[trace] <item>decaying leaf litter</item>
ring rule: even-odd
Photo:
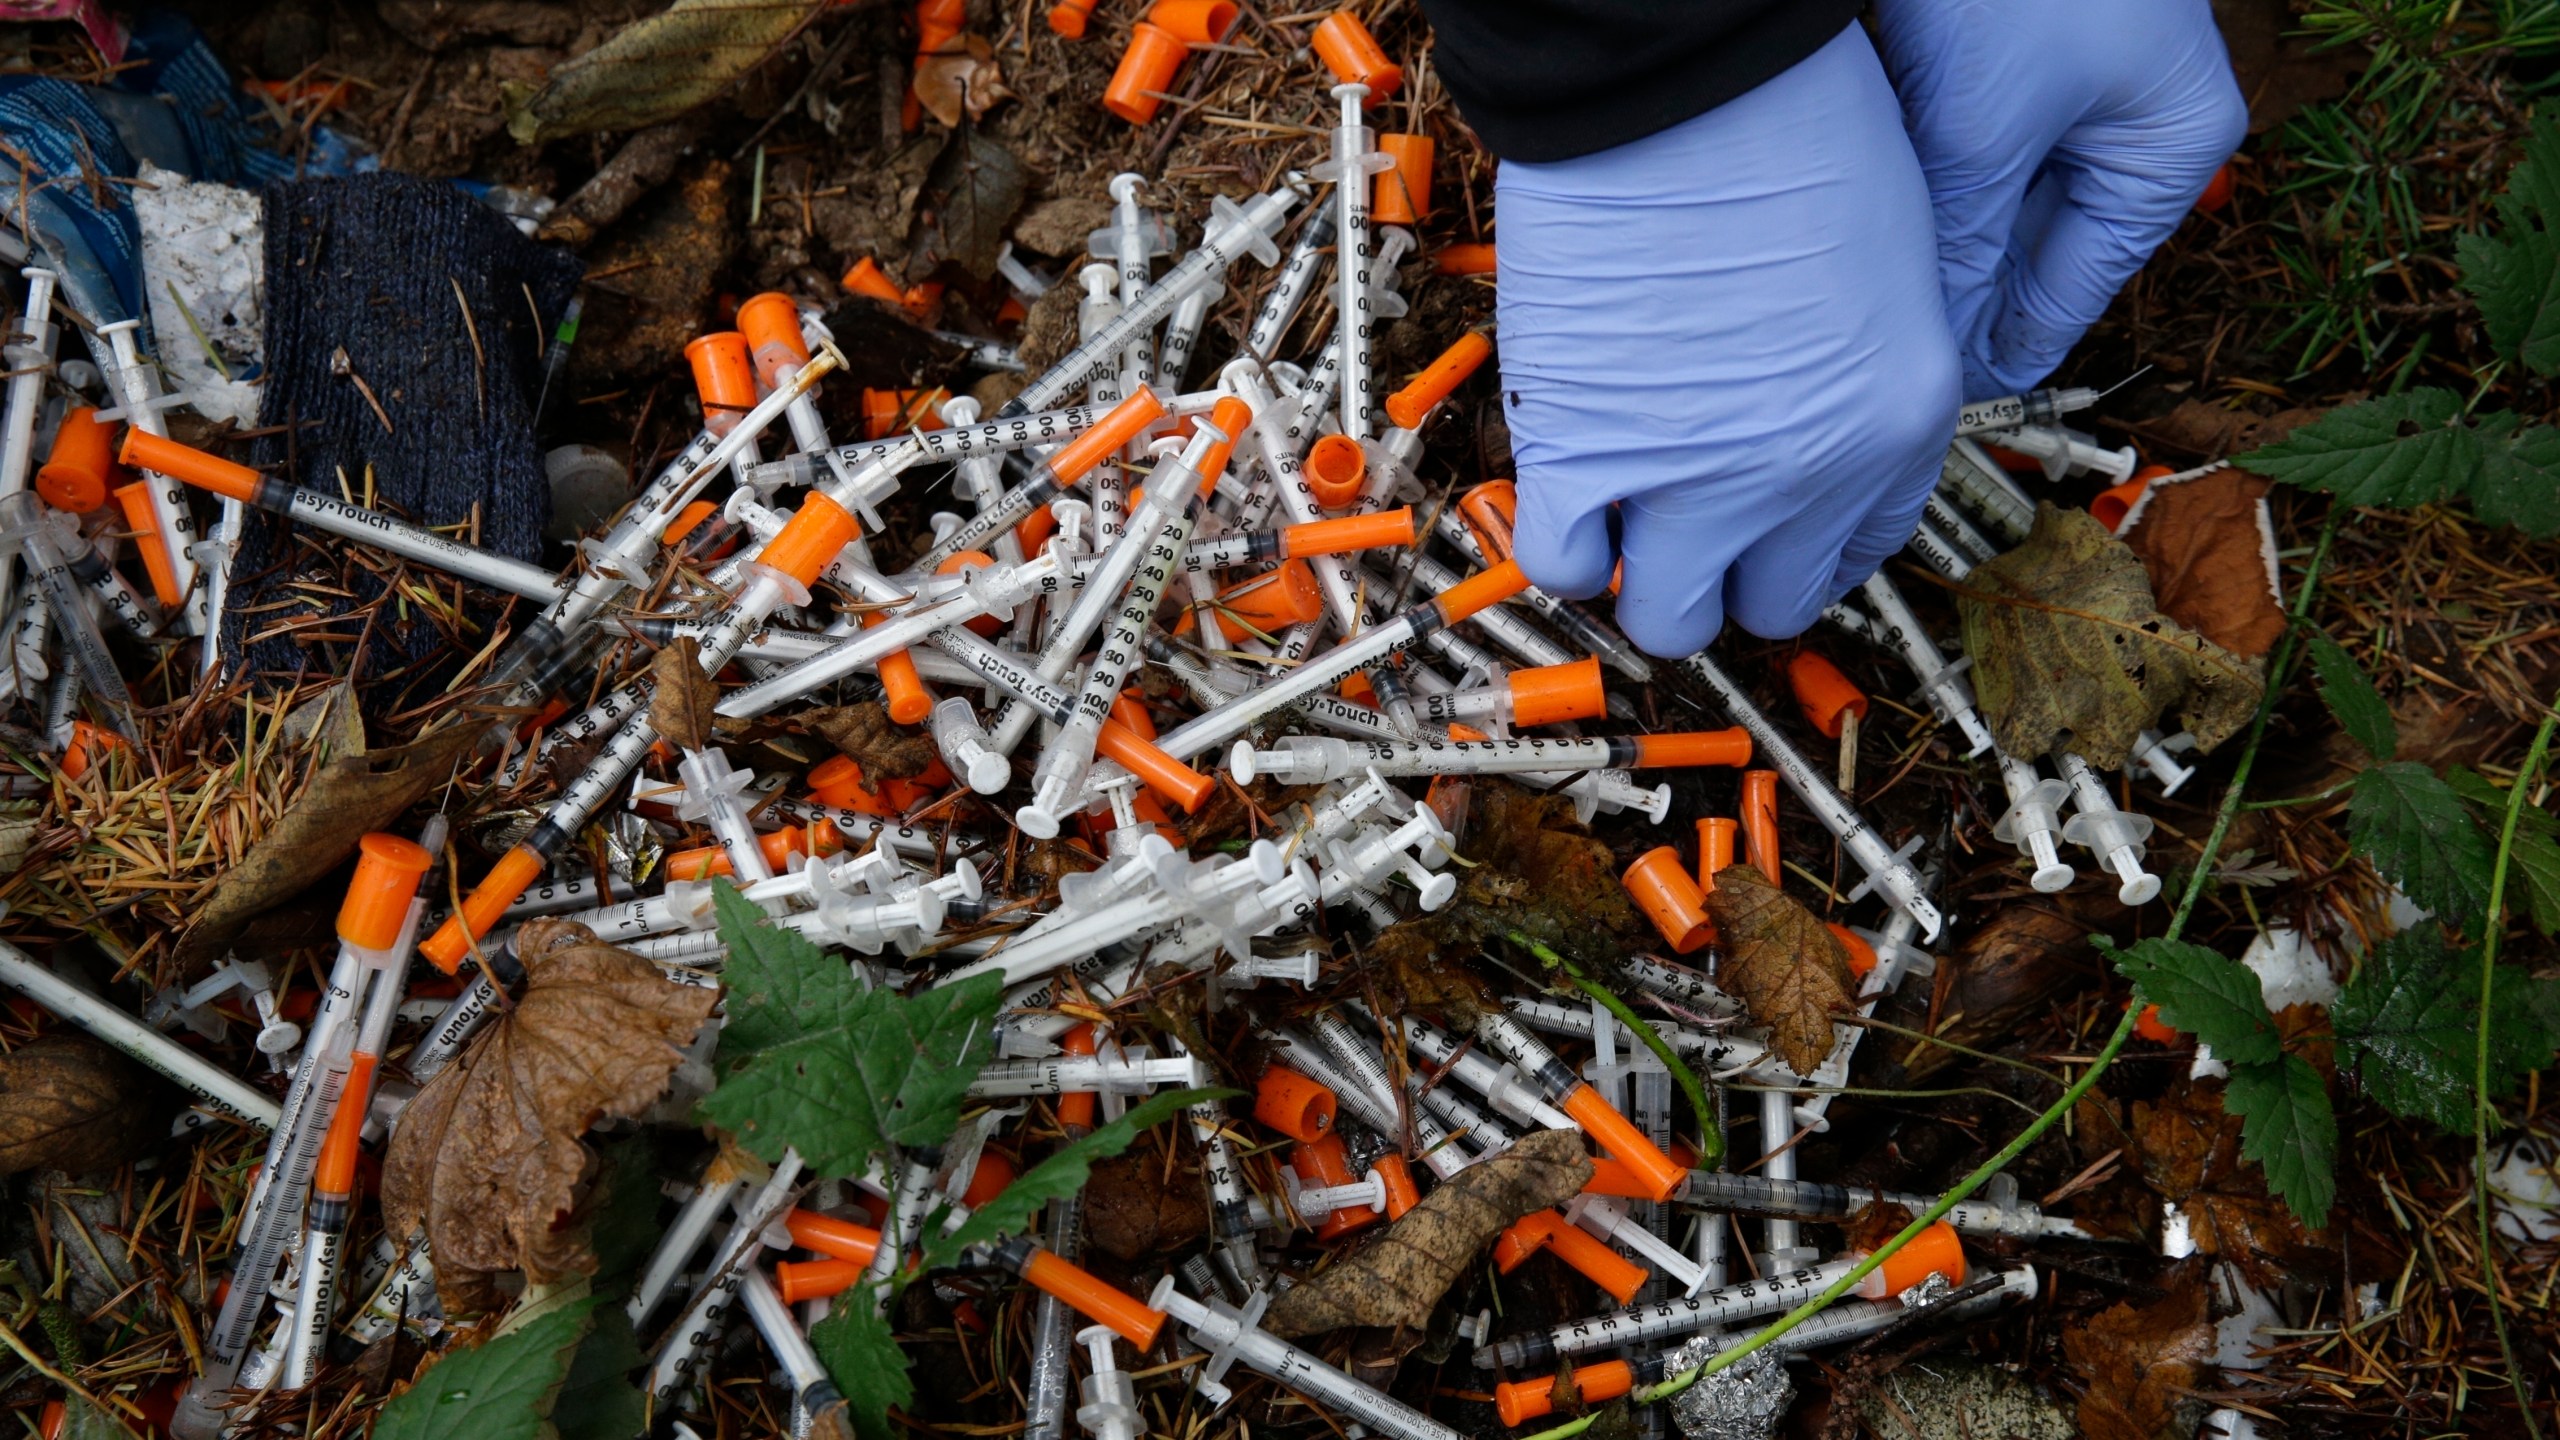
[[[2476,951],[2387,949],[2388,878],[2449,914],[2485,910],[2499,808],[2554,684],[2560,589],[2547,546],[2488,522],[2538,523],[2513,487],[2547,403],[2511,270],[2491,261],[2480,298],[2401,322],[2444,337],[2389,375],[2344,352],[2298,374],[2290,336],[2246,305],[2305,162],[2289,131],[2252,146],[2232,213],[2192,220],[2061,378],[2104,385],[2154,363],[2099,416],[2169,463],[2208,462],[2269,441],[2194,416],[2276,419],[2399,387],[2410,397],[2309,447],[2324,455],[2435,426],[2399,481],[2330,485],[2360,509],[2330,536],[2311,617],[2391,715],[2389,729],[2338,697],[2321,649],[2280,693],[2248,797],[2308,801],[2236,814],[2187,939],[2232,958],[2263,924],[2305,936],[2367,1024],[2344,1046],[2311,1004],[2229,1017],[2259,1041],[2216,1040],[2231,1060],[2333,1085],[2349,1152],[2327,1228],[2310,1230],[2269,1184],[2218,1078],[2188,1079],[2192,1041],[2130,1051],[2095,1093],[2011,1167],[2028,1196],[2150,1239],[2182,1215],[2196,1256],[2163,1259],[2149,1243],[2070,1253],[2034,1310],[1886,1340],[1824,1372],[1798,1372],[1807,1423],[1895,1432],[1927,1373],[2008,1365],[2045,1384],[2087,1434],[2149,1434],[2226,1400],[2320,1433],[2517,1427],[2482,1293],[2494,1283],[2523,1354],[2553,1354],[2548,1241],[2483,1258],[2467,1212],[2469,1145],[2394,1112],[2467,1126]],[[969,261],[1125,168],[1151,176],[1155,207],[1185,217],[1317,157],[1328,118],[1297,45],[1309,17],[1251,17],[1234,48],[1195,61],[1172,117],[1132,132],[1095,108],[1116,40],[1058,41],[1032,16],[986,13],[931,68],[962,94],[962,124],[898,122],[917,47],[910,15],[773,5],[689,55],[684,85],[615,85],[601,43],[651,6],[562,7],[578,17],[395,5],[324,17],[284,3],[216,23],[216,46],[244,73],[355,78],[347,124],[405,169],[497,179],[568,198],[647,125],[693,129],[694,153],[593,226],[592,324],[553,398],[564,434],[620,449],[650,469],[693,425],[676,347],[715,318],[719,293],[779,286],[835,301],[840,271],[870,255],[904,282],[941,279],[944,328],[992,334],[998,290]],[[315,639],[309,675],[285,688],[192,694],[175,666],[147,682],[152,745],[69,778],[14,736],[10,754],[45,791],[5,891],[13,944],[75,944],[93,982],[128,975],[127,999],[200,975],[232,922],[231,953],[275,956],[288,997],[325,968],[335,863],[363,827],[400,828],[441,802],[462,822],[467,873],[529,795],[452,762],[455,707],[421,695],[373,716],[362,775],[398,775],[390,816],[287,844],[353,780],[342,742],[286,738],[283,716],[326,692],[357,640]],[[1826,1132],[1797,1138],[1798,1174],[1929,1193],[1959,1178],[2088,1065],[2129,995],[2089,933],[2131,947],[2161,923],[2093,886],[2036,897],[1988,828],[2003,800],[1907,702],[1911,682],[1882,651],[1812,636],[1879,700],[1857,799],[1898,836],[1925,835],[1957,926],[1936,976],[1893,997]],[[23,1293],[11,1326],[41,1357],[120,1410],[187,1368],[184,1314],[201,1313],[257,1146],[234,1126],[106,1178],[84,1202],[25,1183],[9,1235],[22,1275],[71,1278]],[[1344,947],[1326,989],[1448,1015],[1545,976],[1529,941],[1591,965],[1655,944],[1614,879],[1658,835],[1617,816],[1587,835],[1561,806],[1478,780],[1461,905],[1445,922]],[[998,1378],[1029,1297],[975,1277],[948,1293],[914,1286],[888,1323],[917,1361],[900,1412],[930,1426],[1005,1426],[1019,1408]],[[1446,200],[1424,241],[1490,240],[1489,173],[1420,66],[1384,124],[1440,137]],[[2532,1010],[2553,849],[2536,790],[2513,848],[2498,1023]],[[328,1433],[359,1429],[427,1360],[415,1337],[392,1337],[273,1419]],[[1383,336],[1380,370],[1409,372],[1490,307],[1490,289],[1408,266],[1416,313]],[[1406,1398],[1464,1406],[1477,1382],[1445,1327],[1484,1302],[1480,1264],[1437,1308],[1389,1381]],[[2195,1326],[2224,1318],[2203,1271],[2228,1256],[2285,1308],[2271,1353],[2207,1355]],[[2266,612],[2225,615],[2250,586],[2176,584],[2154,564],[2145,596],[2173,622],[2253,661]],[[1249,1083],[1258,1045],[1234,1010],[1198,1016],[1172,991],[1112,1011],[1135,1034],[1184,1034]],[[871,766],[898,731],[842,711],[758,737],[760,767],[808,766],[838,750]],[[557,1368],[516,1382],[528,1401],[574,1370],[615,1376],[601,1308],[582,1298],[539,1317]],[[2163,826],[2158,869],[2194,865],[2238,739],[2177,798],[2137,797]],[[1823,919],[1857,876],[1793,806],[1784,806],[1787,892]],[[1508,472],[1498,414],[1473,390],[1433,439],[1442,482]],[[769,1434],[783,1418],[749,1346],[715,1357],[714,1427]],[[2266,494],[2283,599],[2299,596],[2328,502],[2285,484]],[[2484,230],[2521,130],[2477,119],[2450,227]],[[1588,1311],[1589,1286],[1542,1257],[1505,1282],[1508,1320]],[[876,385],[936,383],[950,362],[904,327],[866,356]],[[1780,648],[1739,639],[1723,651],[1773,713],[1786,713]],[[2514,350],[2478,429],[2460,429],[2438,386],[2472,390],[2476,362]],[[1312,1423],[1265,1382],[1213,1423],[1270,1430]],[[1173,1175],[1193,1149],[1178,1123],[1140,1133],[1121,1162]],[[1286,797],[1254,794],[1192,838],[1253,835]],[[1734,814],[1730,782],[1679,776],[1677,814]],[[2060,629],[2087,598],[2044,594],[1993,622]],[[1691,696],[1670,685],[1638,698],[1650,728],[1690,728]],[[2550,1136],[2532,1086],[2505,1097],[2503,1135]],[[1399,55],[1421,57],[1419,17],[1395,8],[1368,17]],[[30,54],[73,76],[95,59],[49,28]],[[1942,637],[1957,633],[1956,608],[1913,571],[1904,580]],[[1757,1155],[1754,1094],[1726,1091],[1737,1155]],[[1180,1369],[1141,1382],[1169,1428],[1185,1415]],[[26,1067],[45,1104],[76,1103],[88,1083]],[[420,608],[467,657],[487,642],[446,608]],[[7,1038],[22,1055],[61,1028],[19,1008]],[[681,1129],[659,1134],[664,1176],[698,1173]],[[13,1405],[63,1393],[26,1365],[8,1379]],[[624,1202],[597,1160],[580,1162],[581,1199]],[[951,75],[974,63],[981,42],[1011,100]],[[1034,254],[1072,270],[1088,218]],[[239,1016],[216,1055],[256,1073]],[[2502,97],[2505,78],[2463,61],[2457,84]],[[520,150],[501,131],[518,119],[560,139]],[[1079,861],[1017,842],[1009,868]],[[2263,63],[2288,83],[2309,63],[2283,46]],[[991,152],[1020,170],[1019,188],[981,179]],[[1258,1188],[1274,1194],[1277,1154],[1248,1154]],[[104,1235],[129,1241],[102,1270],[82,1256]],[[596,1236],[598,1286],[630,1283]],[[2529,1026],[2498,1062],[2533,1069]],[[2462,466],[2496,468],[2495,489],[2467,490]],[[317,882],[297,895],[270,892],[299,865]],[[2239,558],[2255,540],[2222,530],[2211,549]],[[1158,1253],[1111,1277],[1134,1281],[1174,1258]],[[1252,297],[1234,296],[1216,322],[1238,326]],[[103,1156],[144,1142],[99,1136]]]

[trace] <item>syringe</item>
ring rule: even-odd
[[[396,967],[375,974],[334,1116],[330,1120],[312,1175],[309,1213],[302,1244],[292,1337],[279,1383],[295,1390],[312,1382],[323,1358],[335,1308],[335,1282],[349,1219],[362,1134],[371,1103],[380,1057],[399,1007],[402,973]]]
[[[110,726],[127,739],[139,738],[131,697],[71,568],[72,551],[56,527],[57,512],[49,511],[32,492],[22,490],[0,496],[0,544],[10,545],[23,559],[53,618],[55,633]]]
[[[1912,916],[1926,937],[1934,938],[1942,925],[1942,915],[1926,896],[1919,875],[1906,858],[1886,845],[1854,807],[1818,769],[1797,753],[1784,735],[1703,650],[1680,662],[1683,669],[1709,689],[1728,714],[1750,733],[1764,756],[1808,810],[1832,832],[1850,859],[1862,869],[1866,878],[1852,897],[1871,888],[1897,909]]]
[[[1516,562],[1508,562],[1471,577],[1441,595],[1422,602],[1309,659],[1288,674],[1206,712],[1159,738],[1158,747],[1176,759],[1187,759],[1237,738],[1264,718],[1305,697],[1327,689],[1355,671],[1410,648],[1436,632],[1518,592],[1527,582]]]
[[[1305,1351],[1259,1329],[1257,1323],[1269,1299],[1268,1291],[1256,1292],[1241,1311],[1215,1300],[1204,1303],[1178,1292],[1176,1279],[1168,1274],[1151,1294],[1149,1304],[1179,1322],[1210,1357],[1194,1384],[1214,1404],[1223,1405],[1232,1393],[1220,1381],[1230,1367],[1238,1361],[1312,1401],[1352,1416],[1378,1433],[1400,1440],[1467,1440],[1462,1432],[1428,1418]]]
[[[1508,1338],[1473,1352],[1476,1368],[1516,1372],[1549,1370],[1558,1358],[1599,1350],[1645,1346],[1731,1321],[1782,1311],[1826,1289],[1864,1261],[1864,1253],[1855,1252],[1840,1259],[1758,1280],[1702,1291],[1696,1295],[1566,1322],[1543,1332]],[[1942,1221],[1922,1232],[1859,1282],[1854,1294],[1873,1300],[1896,1296],[1935,1273],[1961,1285],[1966,1272],[1965,1257],[1956,1231]]]
[[[53,299],[59,277],[55,271],[41,266],[26,266],[19,273],[28,283],[26,303],[17,323],[0,346],[0,356],[10,372],[6,388],[5,419],[0,419],[0,497],[17,494],[27,487],[35,426],[43,399],[43,386],[55,353],[58,330],[52,321]],[[0,588],[5,588],[5,570],[0,570]]]
[[[136,428],[129,430],[119,456],[123,462],[250,505],[322,531],[357,541],[500,591],[555,605],[567,595],[569,588],[543,567],[475,547],[375,510],[323,494]]]
[[[279,1125],[280,1107],[267,1096],[110,1003],[53,974],[12,945],[0,941],[0,983],[28,996],[51,1012],[75,1024],[183,1088],[209,1108],[247,1124],[273,1132]]]
[[[1053,838],[1066,816],[1079,806],[1095,743],[1128,674],[1143,657],[1142,645],[1172,571],[1172,559],[1187,541],[1202,504],[1202,492],[1224,469],[1236,435],[1251,417],[1243,401],[1230,399],[1201,423],[1178,459],[1158,466],[1134,519],[1131,532],[1114,551],[1129,551],[1131,566],[1118,609],[1101,637],[1072,714],[1046,747],[1032,782],[1033,800],[1016,811],[1015,823],[1033,838]],[[1087,599],[1109,582],[1100,574],[1088,583]]]
[[[1937,1204],[1939,1196],[1702,1169],[1690,1171],[1669,1198],[1671,1202],[1702,1209],[1750,1215],[1818,1220],[1846,1220],[1876,1206],[1894,1206],[1918,1215]],[[1941,1218],[1957,1232],[2034,1239],[2092,1239],[2092,1234],[2074,1220],[2045,1215],[2036,1204],[2017,1199],[2014,1177],[1996,1177],[1983,1199],[1963,1201]],[[1600,1194],[1632,1197],[1638,1182],[1612,1159],[1599,1158],[1587,1190]]]
[[[2064,826],[2065,837],[2089,850],[2119,877],[2119,901],[2129,906],[2143,905],[2160,894],[2161,879],[2143,869],[2144,847],[2155,826],[2150,817],[2118,809],[2104,784],[2079,755],[2063,752],[2056,763],[2071,788],[2076,814]]]
[[[197,561],[199,532],[181,480],[144,469],[146,491],[155,529],[162,544],[179,611],[179,622],[187,634],[206,635],[209,627],[210,601]],[[96,333],[109,339],[112,361],[109,371],[112,387],[121,399],[122,415],[131,430],[158,438],[166,436],[166,422],[161,416],[153,370],[138,351],[137,335],[142,321],[127,319],[99,326]],[[134,463],[128,453],[124,463]]]
[[[1275,190],[1256,196],[1241,207],[1222,196],[1212,199],[1212,218],[1199,244],[1126,307],[1111,325],[1084,342],[1025,387],[997,413],[999,421],[1051,407],[1083,383],[1097,364],[1111,363],[1130,337],[1154,326],[1189,292],[1219,277],[1241,256],[1250,252],[1266,264],[1278,264],[1280,254],[1272,239],[1287,214],[1305,195],[1303,179],[1292,173]]]
[[[1332,87],[1340,118],[1333,130],[1330,158],[1309,170],[1311,177],[1335,185],[1336,263],[1336,303],[1342,339],[1338,432],[1355,442],[1368,440],[1371,432],[1371,254],[1368,212],[1372,176],[1395,165],[1392,157],[1377,151],[1374,131],[1364,123],[1363,107],[1370,87],[1356,82]]]
[[[1489,740],[1358,741],[1336,737],[1289,735],[1280,737],[1274,750],[1254,750],[1249,742],[1239,741],[1229,755],[1230,770],[1240,784],[1266,777],[1284,785],[1316,784],[1370,772],[1392,777],[1456,774],[1509,774],[1585,770],[1746,765],[1751,759],[1751,736],[1739,727],[1718,731],[1582,739],[1524,738]]]
[[[1143,390],[1118,403],[1098,422],[1052,453],[1039,469],[942,537],[917,560],[914,571],[930,574],[945,561],[964,551],[981,550],[999,534],[1011,532],[1023,519],[1065,493],[1097,467],[1111,461],[1120,448],[1167,413],[1154,392]]]
[[[1685,1172],[1593,1088],[1510,1016],[1488,1009],[1476,1017],[1476,1037],[1512,1063],[1541,1090],[1547,1100],[1573,1120],[1602,1152],[1615,1157],[1638,1175],[1652,1190],[1645,1198],[1659,1200],[1672,1191]]]
[[[762,1270],[749,1265],[740,1279],[739,1294],[750,1320],[780,1366],[791,1387],[795,1413],[819,1421],[846,1403],[770,1278]]]
[[[2088,387],[2047,387],[2015,395],[1968,403],[1960,407],[1955,434],[1959,437],[1981,436],[2026,425],[2052,425],[2065,415],[2094,407],[2105,393]]]

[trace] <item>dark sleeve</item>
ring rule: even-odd
[[[1497,157],[1527,162],[1562,160],[1622,145],[1702,114],[1783,72],[1833,39],[1864,9],[1864,0],[1421,0],[1435,32],[1434,66],[1470,125]]]

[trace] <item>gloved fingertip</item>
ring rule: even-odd
[[[1513,553],[1531,582],[1550,594],[1570,599],[1586,599],[1604,591],[1616,566],[1617,553],[1609,532],[1608,510],[1604,505],[1561,514],[1552,504],[1542,503],[1544,487],[1521,486]]]
[[[1804,584],[1801,568],[1788,571],[1786,580],[1775,584],[1739,570],[1727,581],[1725,602],[1728,614],[1737,625],[1757,637],[1770,640],[1790,639],[1808,629],[1834,597],[1825,586]]]
[[[1623,634],[1648,655],[1679,660],[1706,648],[1723,626],[1722,573],[1701,577],[1693,571],[1665,577],[1658,567],[1630,566],[1617,599],[1616,619]]]

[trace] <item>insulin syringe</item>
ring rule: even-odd
[[[1897,1206],[1916,1215],[1937,1204],[1939,1196],[1712,1170],[1691,1170],[1669,1197],[1672,1202],[1703,1209],[1785,1218],[1838,1220],[1853,1217],[1873,1206]],[[1958,1233],[1997,1235],[2034,1239],[2094,1239],[2076,1220],[2045,1215],[2037,1205],[2013,1198],[2002,1199],[1997,1188],[1987,1199],[1961,1202],[1941,1218]],[[1595,1173],[1587,1188],[1596,1193],[1633,1198],[1637,1182],[1614,1159],[1595,1159]]]
[[[1280,737],[1277,750],[1258,750],[1240,740],[1230,753],[1230,768],[1239,784],[1266,777],[1284,785],[1315,784],[1370,773],[1393,777],[1457,774],[1506,774],[1584,770],[1746,765],[1751,758],[1752,740],[1745,730],[1734,728],[1721,731],[1589,739],[1521,738],[1487,740],[1357,741],[1343,738],[1293,735]]]
[[[2063,416],[2093,407],[2105,393],[2088,387],[2047,387],[2018,395],[2004,396],[1966,404],[1960,407],[1955,434],[1959,437],[1980,436],[2025,425],[2047,426],[2057,423]]]
[[[1641,1305],[1563,1323],[1541,1332],[1509,1338],[1478,1348],[1473,1355],[1476,1368],[1516,1372],[1548,1370],[1558,1358],[1623,1347],[1644,1347],[1713,1326],[1785,1310],[1824,1291],[1864,1261],[1864,1254],[1854,1253],[1843,1258],[1749,1282],[1703,1291],[1694,1296]],[[1954,1228],[1942,1222],[1923,1231],[1863,1278],[1852,1293],[1870,1301],[1896,1296],[1934,1273],[1961,1285],[1965,1275],[1966,1259]]]
[[[1313,1355],[1258,1328],[1258,1322],[1269,1292],[1257,1292],[1241,1311],[1220,1301],[1201,1302],[1179,1292],[1175,1277],[1167,1275],[1150,1296],[1149,1304],[1182,1325],[1191,1340],[1211,1357],[1195,1383],[1203,1395],[1222,1405],[1231,1393],[1220,1381],[1232,1364],[1240,1362],[1328,1409],[1353,1417],[1373,1431],[1400,1440],[1466,1440],[1464,1433],[1423,1415]]]

